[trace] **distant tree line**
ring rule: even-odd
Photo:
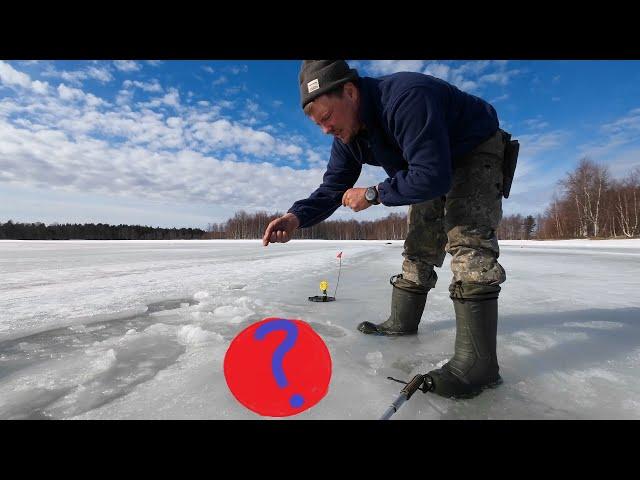
[[[527,240],[535,238],[538,238],[537,225],[539,224],[533,216],[529,215],[525,217],[519,214],[511,215],[503,216],[497,231],[497,235],[499,239],[508,240]]]
[[[298,229],[294,232],[293,239],[359,240],[387,239],[394,240],[406,238],[407,228],[406,214],[391,213],[387,217],[372,221],[340,220],[327,220],[308,228]],[[252,213],[241,211],[235,213],[234,217],[222,223],[210,223],[204,238],[219,239],[225,238],[230,239],[261,239],[269,223],[284,213],[278,212],[272,214],[263,211]]]
[[[7,223],[0,223],[0,239],[41,240],[65,240],[76,239],[99,240],[165,240],[188,239],[201,239],[205,233],[203,229],[185,228],[156,228],[147,226],[131,225],[112,225],[100,223],[96,224],[59,224],[55,223],[48,225],[40,222],[32,223],[15,223],[10,219]]]
[[[293,239],[359,240],[402,240],[406,238],[407,230],[407,214],[391,213],[387,217],[372,221],[342,220],[326,220],[312,227],[295,230]],[[266,212],[248,213],[243,210],[235,214],[233,218],[221,223],[210,223],[207,228],[207,233],[202,237],[209,239],[261,239],[270,221],[283,215],[279,212],[272,214]],[[536,220],[533,216],[511,215],[503,218],[498,230],[499,239],[531,239],[536,237]]]

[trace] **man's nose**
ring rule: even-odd
[[[322,125],[321,127],[324,133],[327,134],[331,133],[333,130],[332,126],[328,125]]]

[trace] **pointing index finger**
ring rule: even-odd
[[[271,235],[272,225],[270,224],[267,228],[263,237],[263,245],[266,246],[269,244],[269,239]]]

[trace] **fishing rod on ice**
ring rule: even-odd
[[[406,385],[405,386],[396,399],[384,413],[380,419],[381,420],[387,420],[391,418],[407,400],[409,400],[414,393],[419,390],[426,393],[433,389],[433,379],[427,374],[417,374],[410,382],[406,382],[390,377],[386,378]]]

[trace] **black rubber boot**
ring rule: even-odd
[[[429,290],[402,278],[402,273],[391,277],[390,282],[393,287],[391,307],[391,313],[388,319],[384,323],[376,324],[369,322],[363,322],[358,325],[357,329],[363,333],[367,334],[384,335],[392,335],[394,336],[416,334],[424,309],[428,292]]]
[[[428,373],[427,381],[432,392],[444,397],[469,398],[481,393],[485,388],[492,388],[502,383],[500,375],[496,352],[497,322],[498,314],[497,293],[500,287],[494,286],[489,286],[473,299],[453,299],[456,316],[456,328],[455,351],[454,357],[441,368]],[[491,289],[495,292],[495,298],[486,298],[492,296]]]

